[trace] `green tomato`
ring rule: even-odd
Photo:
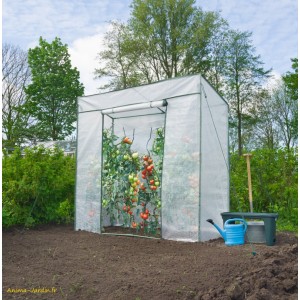
[[[157,180],[155,183],[155,186],[159,186],[160,184],[159,180],[158,182]]]
[[[133,180],[133,176],[131,175],[129,175],[128,178],[131,183]]]
[[[124,160],[128,160],[129,158],[129,156],[127,154],[123,156]]]
[[[116,154],[119,155],[120,153],[119,149],[118,151],[117,149]]]
[[[132,154],[132,158],[135,159],[137,159],[139,155],[138,152],[136,152]]]

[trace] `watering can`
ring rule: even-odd
[[[225,241],[226,246],[243,245],[244,243],[244,236],[246,232],[247,228],[247,224],[245,220],[238,218],[232,218],[234,219],[229,219],[225,222],[224,226],[224,230],[222,230],[219,226],[214,223],[212,219],[208,219],[207,222],[208,222],[215,226]],[[235,221],[239,221],[242,223],[238,224],[235,224]]]

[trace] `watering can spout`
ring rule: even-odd
[[[208,219],[207,222],[211,223],[218,231],[221,235],[222,237],[225,241],[227,240],[226,237],[226,231],[221,229],[219,226],[214,223],[212,219]]]

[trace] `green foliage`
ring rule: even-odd
[[[102,191],[102,205],[110,219],[112,225],[120,222],[126,227],[130,227],[134,228],[138,231],[142,229],[147,233],[155,234],[159,224],[161,203],[160,194],[160,187],[162,171],[162,159],[164,143],[164,131],[161,127],[156,130],[156,135],[153,141],[152,150],[146,154],[140,154],[132,149],[134,143],[134,139],[132,140],[127,137],[120,138],[114,134],[110,128],[103,131],[103,168]],[[145,214],[143,221],[141,214]],[[152,169],[147,171],[147,167]]]
[[[102,51],[98,54],[100,61],[106,62],[104,66],[95,70],[95,74],[99,77],[107,77],[111,78],[110,82],[102,87],[101,89],[109,88],[115,90],[138,85],[144,82],[140,79],[141,73],[135,65],[139,55],[137,52],[140,46],[139,42],[134,40],[132,33],[126,25],[116,22],[110,22],[111,30],[107,32],[104,39],[104,43],[106,44],[108,49]]]
[[[231,140],[237,140],[239,154],[241,155],[244,146],[243,135],[247,128],[247,124],[253,125],[252,118],[248,113],[252,107],[257,93],[263,82],[268,76],[270,70],[267,71],[263,69],[263,63],[260,59],[260,56],[255,54],[255,49],[250,39],[252,34],[253,33],[230,30],[228,33],[228,39],[225,45],[226,53],[227,57],[224,72],[226,84],[224,93],[229,102],[231,115],[231,124],[233,128],[236,128],[235,135],[237,134],[237,139],[231,135]]]
[[[32,74],[32,82],[25,90],[28,100],[26,104],[23,108],[24,112],[29,115],[35,120],[34,125],[28,130],[28,136],[30,139],[47,140],[60,140],[73,132],[74,128],[73,124],[76,120],[77,107],[76,104],[77,97],[83,95],[84,87],[79,81],[79,73],[77,69],[72,67],[67,45],[63,45],[59,38],[55,38],[52,43],[47,43],[45,39],[40,38],[38,46],[28,51],[28,61]]]
[[[299,59],[296,58],[292,59],[292,67],[294,71],[295,72],[288,72],[282,77],[287,90],[287,92],[291,99],[292,100],[289,101],[294,102],[294,106],[296,106],[296,110],[295,108],[292,113],[293,113],[291,123],[290,125],[292,130],[291,129],[293,136],[297,141],[298,137],[298,60]]]
[[[58,216],[57,221],[61,223],[66,223],[68,224],[72,222],[74,218],[74,201],[69,201],[71,200],[67,199],[59,203],[59,206],[56,210],[56,212]]]
[[[99,77],[110,77],[110,82],[102,88],[118,89],[130,87],[165,79],[199,72],[213,80],[218,88],[222,85],[218,82],[221,75],[214,75],[222,68],[217,58],[222,43],[215,45],[216,33],[223,33],[225,21],[216,12],[205,12],[195,6],[195,0],[133,0],[131,6],[131,17],[126,24],[111,22],[111,30],[106,33],[105,40],[106,50],[99,52],[99,59],[102,67],[94,72]]]
[[[292,70],[293,68],[294,72],[288,72],[283,76],[283,80],[288,89],[290,94],[291,94],[292,99],[297,101],[298,99],[298,58],[295,58],[291,60],[292,62]]]
[[[259,149],[252,152],[251,165],[251,170],[253,197],[253,203],[254,211],[259,212],[279,212],[279,217],[278,222],[279,228],[297,230],[298,218],[298,168],[297,170],[298,162],[297,149]],[[249,203],[246,162],[245,159],[236,153],[231,155],[231,211],[249,211]]]
[[[75,162],[74,158],[65,156],[62,151],[56,148],[52,150],[41,147],[36,147],[31,149],[27,148],[22,155],[21,149],[17,149],[10,155],[4,154],[2,161],[3,170],[2,171],[2,197],[3,195],[2,208],[3,226],[20,225],[30,226],[36,224],[55,222],[70,222],[73,218],[74,187],[75,181]]]

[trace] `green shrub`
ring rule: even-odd
[[[10,155],[4,153],[2,161],[2,194],[3,198],[2,205],[2,221],[4,227],[15,225],[20,225],[31,226],[37,224],[56,222],[70,222],[73,215],[74,189],[75,179],[75,159],[68,156],[64,156],[63,152],[57,148],[53,149],[47,149],[43,147],[26,148],[23,155],[18,148]]]
[[[278,229],[297,231],[298,221],[298,162],[297,149],[276,149],[272,150],[268,149],[260,149],[252,151],[251,166],[251,170],[253,197],[253,207],[255,212],[279,212]],[[249,203],[247,175],[246,160],[242,157],[235,153],[231,155],[231,211],[249,211]]]
[[[71,200],[67,199],[62,202],[60,202],[59,206],[56,211],[58,216],[58,222],[63,223],[69,224],[70,223],[74,220],[74,201],[69,201]]]

